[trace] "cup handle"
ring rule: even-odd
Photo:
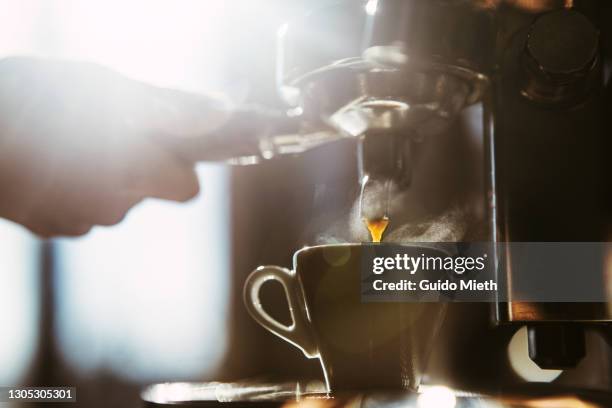
[[[306,307],[300,287],[297,281],[295,273],[285,268],[274,266],[260,266],[249,275],[245,283],[243,295],[246,308],[251,316],[261,325],[272,333],[296,346],[309,358],[317,358],[319,354],[311,330],[307,315]],[[282,284],[286,296],[292,323],[288,326],[279,322],[268,314],[261,303],[259,293],[263,284],[270,280],[275,280]]]

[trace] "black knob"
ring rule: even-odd
[[[582,102],[589,94],[598,82],[599,64],[599,33],[596,27],[581,13],[567,9],[562,9],[542,15],[532,25],[529,32],[521,60],[524,69],[524,73],[521,93],[527,98],[533,101],[546,104],[574,104]]]
[[[528,326],[528,338],[529,356],[541,369],[565,369],[575,367],[586,354],[584,333],[583,328],[575,325],[567,324],[545,324],[547,325]]]

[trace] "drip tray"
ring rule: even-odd
[[[531,407],[538,406],[573,408],[592,408],[612,406],[612,394],[604,391],[560,387],[553,384],[527,384],[523,386],[509,388],[500,393],[485,395],[458,391],[438,386],[422,386],[419,393],[407,392],[385,392],[359,393],[331,396],[325,392],[323,384],[317,381],[307,382],[267,383],[246,381],[233,383],[210,382],[196,383],[161,383],[148,386],[140,393],[145,407],[245,407],[338,408],[342,407],[359,408],[476,408]]]
[[[164,383],[156,384],[146,387],[141,394],[145,407],[180,406],[214,407],[218,406],[237,407],[281,407],[290,401],[315,400],[333,400],[325,391],[323,383],[317,381],[309,382],[268,383],[245,382],[232,383],[210,382],[200,383]]]

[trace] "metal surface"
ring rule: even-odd
[[[391,194],[410,187],[415,149],[413,145],[447,131],[462,109],[482,99],[488,83],[486,73],[490,71],[494,37],[491,13],[468,2],[456,1],[417,1],[371,0],[366,2],[349,2],[320,10],[303,19],[284,26],[280,31],[279,52],[279,91],[289,105],[299,109],[306,128],[322,129],[330,127],[336,130],[338,137],[349,136],[358,137],[358,154],[361,185],[361,216],[367,219],[386,217]],[[365,204],[366,198],[382,188],[385,192],[376,206]],[[319,40],[323,37],[327,40],[323,47]]]
[[[585,390],[541,384],[516,388],[511,387],[491,395],[473,393],[436,386],[423,387],[421,393],[384,393],[350,394],[330,396],[314,389],[316,385],[295,382],[277,383],[247,382],[233,383],[171,383],[155,384],[147,387],[142,391],[141,396],[145,407],[179,407],[183,406],[210,407],[295,407],[324,408],[339,407],[382,408],[451,408],[514,408],[539,406],[576,408],[588,406],[594,408],[607,406],[611,402],[608,394],[592,390]]]
[[[501,242],[571,242],[606,241],[604,192],[608,182],[600,152],[605,144],[601,118],[602,102],[600,95],[602,77],[597,68],[598,55],[597,30],[587,18],[575,11],[561,10],[546,14],[534,20],[530,15],[517,19],[499,35],[507,40],[500,55],[500,73],[496,77],[494,111],[496,117],[494,159],[497,221],[497,240]],[[610,320],[609,310],[604,303],[540,303],[511,302],[499,305],[499,321],[504,322],[577,322],[597,324]],[[513,290],[512,279],[518,260],[510,253],[504,253],[500,270],[509,290]],[[581,274],[600,279],[603,285],[605,266],[582,270]],[[525,83],[525,62],[528,66],[530,81]]]
[[[563,369],[575,367],[586,354],[584,333],[583,328],[577,325],[549,324],[544,325],[528,327],[529,356],[540,368],[547,369]]]
[[[582,14],[572,10],[563,9],[545,14],[538,18],[530,28],[522,58],[524,72],[521,93],[528,99],[541,104],[554,105],[564,104],[570,106],[583,102],[597,86],[600,66],[599,49],[599,33],[596,27]]]
[[[304,75],[349,58],[362,57],[364,51],[377,46],[395,46],[401,48],[404,56],[412,62],[421,61],[465,68],[471,71],[488,73],[491,69],[494,46],[494,33],[493,14],[490,10],[475,3],[458,0],[444,1],[396,0],[341,2],[335,6],[315,11],[305,18],[288,23],[279,33],[279,86],[292,88]],[[403,66],[407,60],[401,58],[400,62]],[[325,39],[325,45],[321,47],[321,39]]]
[[[377,207],[365,215],[375,217],[386,215],[390,195],[413,188],[419,147],[444,133],[459,135],[457,116],[468,105],[483,101],[482,133],[483,178],[486,200],[487,237],[496,242],[595,241],[604,239],[604,213],[600,195],[610,178],[603,170],[602,100],[598,97],[602,82],[597,24],[575,11],[561,10],[540,17],[530,13],[550,8],[525,9],[526,2],[513,2],[518,8],[478,6],[484,2],[444,0],[378,1],[348,2],[318,11],[283,28],[280,32],[278,89],[287,104],[299,114],[300,125],[297,134],[274,137],[269,149],[272,157],[287,152],[300,153],[314,146],[321,152],[331,148],[337,140],[357,142],[362,194],[368,195],[367,189],[385,186]],[[526,322],[532,326],[532,359],[547,367],[571,367],[579,363],[582,352],[581,334],[572,333],[571,327],[588,328],[610,321],[610,312],[604,303],[548,304],[511,302],[497,304],[496,319],[483,310],[461,306],[453,315],[444,349],[448,381],[463,381],[467,387],[495,387],[521,381],[509,368],[505,348],[515,328]],[[502,254],[506,262],[497,264],[506,288],[512,292],[512,277],[517,266],[510,254]],[[587,365],[560,380],[580,384],[589,369]],[[554,323],[558,331],[542,329],[541,324]],[[317,167],[312,179],[326,178]],[[602,270],[580,270],[592,277]],[[596,350],[603,359],[610,353]]]

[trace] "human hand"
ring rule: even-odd
[[[186,137],[204,133],[222,125],[227,119],[227,112],[219,101],[201,96],[153,87],[124,77],[113,71],[93,64],[28,58],[11,58],[0,61],[0,216],[19,223],[41,236],[67,235],[71,236],[85,234],[95,225],[113,225],[122,220],[129,209],[147,196],[183,202],[197,195],[199,183],[194,171],[194,162],[170,150],[159,138]]]

